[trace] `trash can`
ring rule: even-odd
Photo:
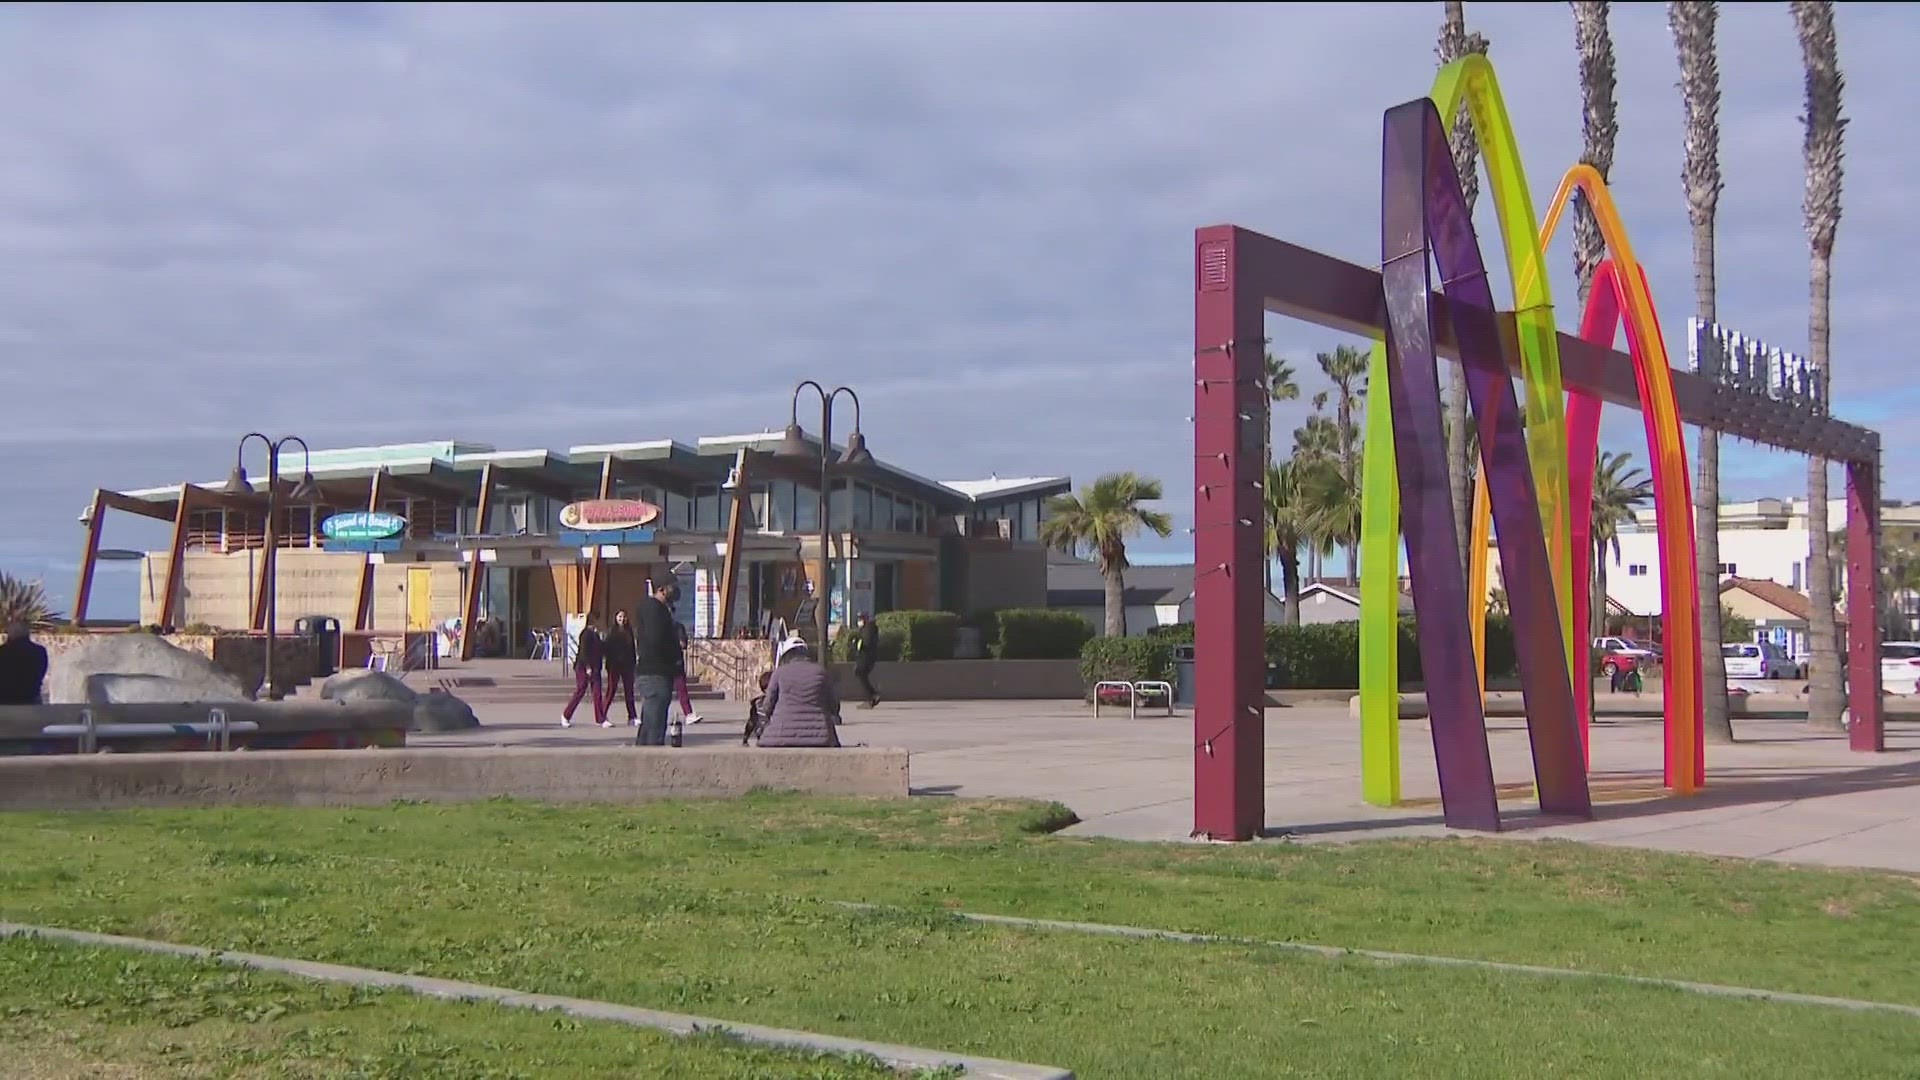
[[[1193,645],[1182,645],[1174,647],[1174,705],[1193,707],[1195,694],[1194,665],[1195,651]]]
[[[340,655],[341,627],[339,620],[333,617],[316,615],[299,618],[295,623],[295,633],[309,639],[315,651],[315,678],[323,678],[337,672]]]

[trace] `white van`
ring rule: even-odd
[[[1777,680],[1802,678],[1802,669],[1787,654],[1782,646],[1771,642],[1723,644],[1723,656],[1727,678]]]

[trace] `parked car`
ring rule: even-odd
[[[1637,642],[1632,639],[1615,636],[1593,638],[1593,647],[1603,652],[1599,674],[1610,679],[1616,672],[1625,672],[1650,668],[1661,660],[1659,647]]]
[[[1881,649],[1881,676],[1884,692],[1911,696],[1917,692],[1916,684],[1920,682],[1920,642],[1904,641],[1882,642]]]
[[[1729,678],[1756,679],[1798,679],[1803,677],[1804,671],[1786,652],[1782,646],[1772,642],[1723,644],[1723,652],[1726,674]]]

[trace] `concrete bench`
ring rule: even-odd
[[[381,701],[347,703],[246,701],[199,703],[143,703],[0,706],[0,756],[72,753],[79,749],[89,726],[97,732],[97,744],[119,752],[212,750],[208,736],[216,708],[224,714],[232,746],[260,749],[347,749],[371,745],[401,746],[414,722],[412,705]]]
[[[221,806],[370,806],[401,800],[462,803],[504,796],[533,801],[623,803],[663,798],[728,797],[766,789],[838,796],[908,796],[908,751],[901,749],[622,748],[442,748],[65,755],[0,758],[0,810],[54,810]]]

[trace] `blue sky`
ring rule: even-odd
[[[6,422],[0,429],[0,566],[69,595],[81,538],[75,519],[93,486],[143,487],[223,476],[240,432],[299,433],[318,446],[459,437],[509,447],[716,434],[783,423],[789,386],[803,376],[855,385],[875,451],[924,475],[1142,472],[1163,478],[1183,527],[1190,500],[1191,230],[1231,221],[1362,262],[1376,262],[1380,113],[1428,88],[1439,3],[1362,5],[541,5],[11,6],[0,11],[0,334]],[[1920,497],[1920,481],[1898,464],[1919,439],[1905,348],[1919,157],[1898,116],[1911,105],[1920,8],[1844,4],[1839,25],[1851,121],[1835,303],[1838,410],[1886,431],[1889,496]],[[1784,3],[1727,5],[1721,27],[1725,190],[1720,217],[1720,320],[1789,349],[1805,345],[1806,247],[1800,223],[1800,59]],[[1613,182],[1677,348],[1691,302],[1676,70],[1662,4],[1616,6],[1621,136]],[[1540,200],[1580,148],[1571,23],[1565,4],[1468,4],[1468,19],[1489,37]],[[1730,447],[1723,474],[1732,497],[1801,491],[1805,466],[1788,455]],[[1275,320],[1275,347],[1304,368],[1339,335]],[[1565,325],[1572,323],[1571,257],[1564,241],[1553,254]],[[102,602],[131,603],[133,568],[104,571]],[[1639,451],[1636,420],[1610,419],[1609,446]],[[108,544],[141,547],[153,533],[116,519]],[[1279,416],[1282,444],[1303,409]]]

